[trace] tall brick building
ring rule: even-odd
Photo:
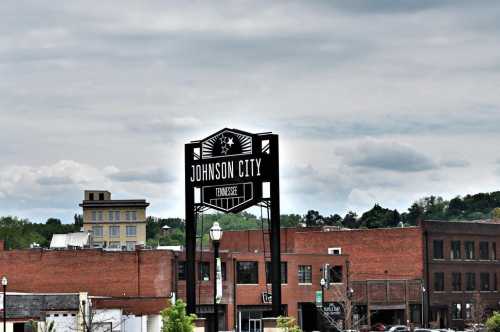
[[[498,292],[498,277],[500,270],[498,262],[497,242],[500,238],[500,224],[496,222],[474,221],[451,222],[437,221],[425,221],[422,225],[425,247],[424,260],[425,277],[428,281],[427,286],[426,299],[429,304],[426,311],[429,321],[437,327],[451,327],[457,329],[463,329],[466,324],[479,321],[491,312],[500,308],[500,296]]]

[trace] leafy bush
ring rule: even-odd
[[[194,332],[194,320],[196,319],[196,315],[193,314],[189,315],[186,314],[186,304],[181,300],[177,300],[175,304],[161,311],[162,320],[163,322],[162,332]]]
[[[281,316],[279,316],[277,320],[277,327],[281,329],[285,332],[301,332],[301,330],[297,324],[296,323],[295,318],[291,317]]]
[[[486,322],[486,326],[489,332],[500,332],[500,312],[494,312],[494,313]]]

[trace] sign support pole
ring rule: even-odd
[[[186,264],[186,286],[187,308],[187,314],[196,314],[196,271],[195,267],[196,255],[196,217],[194,209],[194,186],[190,183],[188,174],[191,172],[191,164],[194,157],[193,145],[187,143],[185,146],[185,214],[186,218],[185,223]]]
[[[271,270],[272,292],[272,310],[275,317],[282,315],[281,300],[281,264],[280,241],[280,209],[279,176],[279,158],[278,135],[270,135],[269,146],[273,166],[270,185],[271,211]]]

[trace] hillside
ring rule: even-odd
[[[415,202],[405,211],[392,210],[375,204],[373,208],[363,213],[359,216],[354,212],[349,212],[343,216],[336,214],[325,216],[314,210],[309,210],[304,215],[292,214],[281,215],[281,227],[294,227],[303,224],[309,227],[331,225],[349,228],[368,228],[397,227],[403,225],[416,225],[418,219],[459,220],[480,220],[494,218],[500,218],[500,191],[488,193],[480,193],[463,197],[457,196],[450,200],[434,196],[425,197]],[[82,216],[75,214],[73,224],[64,224],[58,219],[50,218],[44,223],[33,223],[28,220],[9,216],[0,218],[0,239],[5,240],[5,245],[7,249],[29,248],[32,243],[37,243],[43,247],[48,247],[53,233],[65,233],[78,231],[82,224]],[[163,218],[147,217],[147,244],[151,246],[162,245],[173,245],[184,244],[184,221],[179,218]],[[208,240],[208,230],[214,221],[218,221],[224,230],[257,229],[267,226],[265,220],[261,222],[260,217],[244,212],[239,214],[208,214],[200,215],[198,222],[198,234],[204,234],[203,240],[206,244]],[[166,225],[171,228],[166,232],[161,229]]]

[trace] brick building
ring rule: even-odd
[[[424,255],[425,259],[424,265],[427,282],[426,300],[429,304],[426,309],[429,323],[433,326],[440,327],[451,327],[457,329],[463,329],[467,324],[476,322],[494,310],[500,310],[500,297],[498,291],[498,275],[500,271],[498,260],[497,243],[500,238],[500,224],[496,222],[474,221],[460,222],[426,221],[422,223],[425,251]]]
[[[324,231],[320,229],[283,229],[281,234],[282,268],[282,279],[286,280],[282,287],[282,301],[286,314],[296,317],[304,331],[319,330],[321,323],[321,313],[316,311],[315,295],[320,289],[321,270],[326,263],[336,271],[337,281],[324,293],[327,307],[334,308],[341,306],[346,317],[343,323],[358,327],[381,322],[387,324],[405,324],[407,320],[419,325],[421,320],[423,261],[422,233],[418,227],[408,228],[365,230],[342,230]],[[224,295],[219,311],[220,329],[236,328],[242,332],[257,332],[261,317],[266,317],[270,310],[270,304],[264,303],[263,294],[271,290],[266,280],[265,262],[269,260],[269,250],[261,230],[226,231],[221,242],[222,257],[225,280],[223,284]],[[212,267],[213,260],[209,251],[198,257],[198,275],[199,314],[206,310],[207,316],[212,311],[212,273],[205,273]],[[251,283],[240,279],[241,269],[253,269],[255,277]],[[183,256],[178,258],[180,267],[179,294],[183,296]]]
[[[97,307],[109,308],[111,304],[124,308],[126,313],[139,315],[144,314],[156,314],[166,306],[172,291],[172,265],[173,254],[169,251],[143,250],[116,252],[107,252],[100,249],[53,251],[39,249],[23,250],[0,251],[0,275],[7,275],[9,282],[8,290],[13,292],[36,293],[69,293],[88,292],[90,296],[98,296],[103,298],[96,302]]]
[[[282,261],[282,302],[286,313],[297,318],[305,331],[318,330],[322,321],[322,314],[316,310],[316,292],[321,290],[319,282],[324,264],[330,264],[332,284],[325,292],[325,310],[347,323],[356,326],[378,323],[404,323],[406,319],[419,323],[420,293],[420,281],[422,274],[422,234],[418,228],[328,231],[300,229],[282,229],[281,239]],[[8,274],[10,291],[31,292],[70,292],[87,291],[89,295],[104,297],[95,304],[107,308],[118,306],[133,314],[148,314],[157,313],[165,307],[171,294],[176,293],[178,297],[184,298],[185,290],[183,253],[166,250],[139,250],[128,252],[108,252],[98,249],[56,251],[32,250],[0,251],[0,274]],[[271,291],[266,274],[266,262],[270,260],[269,249],[260,230],[225,232],[221,242],[221,254],[223,265],[223,298],[219,309],[220,330],[236,328],[240,331],[258,331],[263,317],[269,316],[270,306],[265,295]],[[213,260],[211,251],[198,252],[197,263],[197,281],[198,313],[209,318],[212,311],[213,285]]]

